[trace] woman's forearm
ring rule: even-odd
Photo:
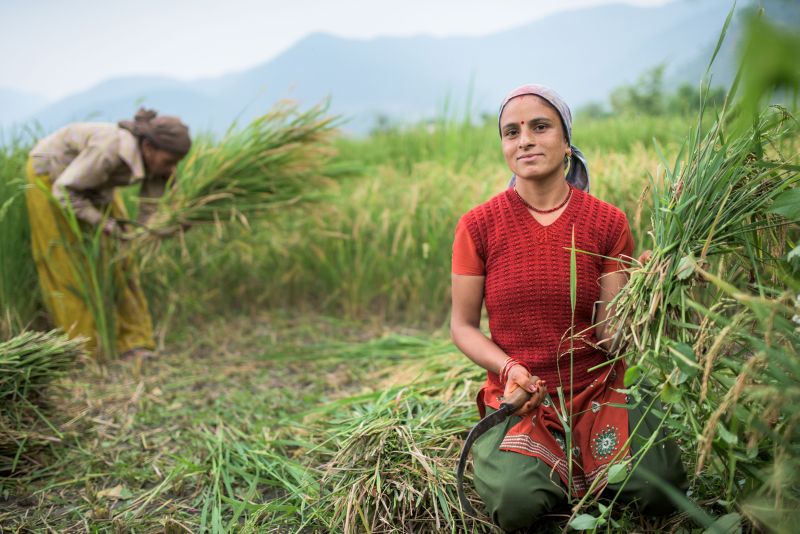
[[[472,361],[483,368],[499,375],[508,357],[502,350],[477,327],[470,325],[453,325],[451,328],[451,337],[456,346]]]
[[[627,275],[623,270],[618,272],[606,274],[600,280],[600,296],[596,316],[597,322],[595,328],[595,333],[600,345],[607,350],[611,350],[611,340],[614,336],[615,332],[610,323],[615,314],[615,310],[614,299],[627,282]]]

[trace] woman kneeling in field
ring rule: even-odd
[[[29,186],[26,191],[33,252],[45,304],[55,325],[73,337],[85,336],[90,352],[98,348],[97,328],[88,304],[76,290],[80,285],[77,276],[81,261],[72,251],[77,239],[70,229],[64,210],[69,209],[86,230],[102,226],[102,232],[111,239],[125,238],[122,221],[129,219],[117,187],[140,184],[139,224],[146,223],[155,210],[157,201],[164,193],[178,163],[190,150],[191,140],[187,126],[176,117],[158,116],[154,111],[140,110],[133,121],[123,121],[118,124],[104,123],[76,123],[68,125],[39,141],[31,152],[27,168]],[[115,296],[115,351],[123,358],[150,357],[155,346],[152,324],[146,300],[139,283],[137,267],[128,261],[118,261],[114,266],[119,293]]]
[[[499,124],[503,157],[515,176],[511,187],[462,216],[455,233],[452,269],[452,338],[465,355],[489,372],[477,400],[480,413],[498,409],[502,398],[521,386],[533,394],[530,400],[513,416],[484,434],[473,446],[475,485],[493,521],[507,531],[527,528],[566,501],[568,494],[578,498],[590,491],[603,491],[604,496],[618,495],[618,501],[635,503],[644,514],[665,514],[673,509],[668,498],[651,481],[653,477],[678,488],[686,483],[677,445],[658,436],[659,445],[649,448],[625,484],[606,484],[605,475],[609,463],[621,463],[637,453],[658,427],[659,419],[621,392],[625,367],[622,361],[596,368],[608,360],[601,344],[607,343],[608,304],[628,280],[620,259],[633,255],[633,238],[624,212],[588,194],[589,176],[581,153],[570,145],[572,118],[568,106],[552,89],[539,85],[526,85],[511,92],[500,107]],[[570,290],[570,263],[573,238],[576,251],[577,280],[574,318]],[[479,330],[483,301],[488,312],[491,340]],[[551,392],[563,387],[564,407]],[[571,418],[571,440],[561,420]]]

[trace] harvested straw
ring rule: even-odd
[[[334,436],[338,450],[328,463],[323,483],[329,493],[325,500],[329,510],[322,515],[331,518],[330,528],[347,532],[396,532],[400,524],[405,531],[425,532],[463,531],[474,522],[461,514],[455,487],[455,462],[462,442],[459,438],[472,421],[471,399],[465,393],[447,402],[403,390],[380,398],[371,404],[333,418],[330,428],[339,430]]]
[[[800,217],[797,204],[791,207],[800,183],[796,151],[797,121],[784,109],[776,107],[766,109],[749,129],[727,131],[731,120],[726,110],[705,137],[699,128],[690,136],[684,157],[666,171],[662,182],[653,181],[653,256],[646,266],[636,271],[616,302],[616,321],[621,339],[631,348],[625,356],[631,363],[625,382],[634,392],[648,382],[659,385],[662,401],[671,406],[666,422],[677,438],[688,446],[697,475],[717,482],[716,492],[728,503],[738,503],[752,521],[768,521],[779,530],[796,522],[800,493],[791,481],[800,477],[800,428],[797,415],[800,401],[800,331],[790,318],[796,312],[793,300],[800,283],[787,261]]]
[[[181,225],[218,222],[227,219],[237,219],[246,224],[248,219],[265,211],[312,198],[321,186],[341,173],[329,162],[335,153],[332,144],[335,137],[336,117],[324,116],[325,106],[319,105],[301,113],[291,103],[283,102],[241,130],[231,129],[220,143],[200,142],[180,167],[176,185],[163,200],[153,223],[153,229],[161,232],[179,229]]]
[[[82,352],[83,339],[70,340],[57,331],[45,332],[24,332],[0,344],[0,472],[14,472],[20,459],[32,446],[56,439],[57,432],[46,419],[40,408],[45,389],[51,382],[64,374],[68,368]]]

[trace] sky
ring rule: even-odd
[[[0,87],[40,95],[52,100],[86,89],[106,79],[132,75],[159,75],[184,80],[213,77],[246,69],[275,57],[308,34],[322,32],[357,39],[366,39],[378,36],[405,36],[423,34],[438,36],[483,35],[522,25],[558,11],[612,3],[625,3],[643,6],[663,5],[671,0],[297,0],[278,2],[267,0],[136,0],[0,0],[0,18],[4,30],[0,34]]]

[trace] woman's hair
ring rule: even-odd
[[[188,153],[191,147],[191,139],[188,128],[178,117],[170,116],[159,116],[155,110],[140,108],[132,121],[120,121],[117,125],[127,130],[140,139],[145,139],[158,148],[178,155],[182,157]]]

